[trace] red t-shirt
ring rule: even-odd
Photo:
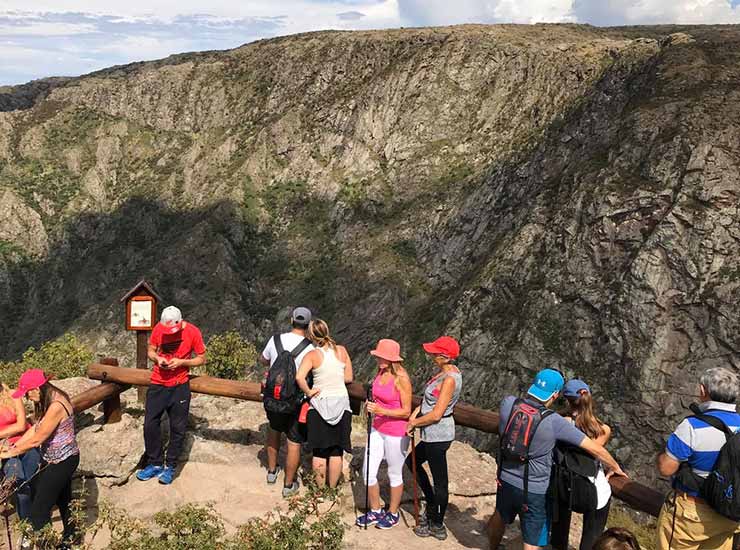
[[[150,337],[150,344],[156,347],[158,354],[169,360],[174,357],[181,359],[190,359],[194,353],[198,355],[204,354],[206,351],[201,332],[196,326],[185,321],[182,330],[174,333],[168,333],[166,328],[159,322],[155,327]],[[151,383],[168,387],[175,386],[186,383],[189,379],[189,367],[184,366],[173,369],[164,369],[155,364],[151,376]]]

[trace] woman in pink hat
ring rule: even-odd
[[[437,373],[427,382],[421,404],[412,414],[408,423],[409,432],[417,428],[421,431],[421,442],[415,446],[417,481],[425,496],[426,510],[414,532],[421,537],[431,536],[440,540],[446,540],[447,536],[444,520],[448,499],[448,474],[446,453],[455,437],[455,424],[453,416],[453,410],[460,396],[462,385],[461,372],[453,362],[460,354],[459,344],[453,337],[441,336],[433,342],[423,344],[423,349],[432,359],[438,369]],[[421,466],[427,461],[433,478],[433,487],[426,472]],[[412,472],[411,456],[406,462]]]
[[[25,371],[20,378],[17,391],[13,395],[16,399],[25,396],[34,403],[36,423],[10,449],[0,453],[0,458],[5,459],[21,455],[31,449],[40,446],[43,463],[42,468],[36,479],[30,513],[30,522],[35,532],[51,523],[51,510],[54,505],[58,506],[64,527],[63,539],[65,548],[75,543],[75,527],[71,520],[70,505],[72,498],[72,477],[79,464],[79,450],[75,436],[73,408],[69,397],[66,393],[49,382],[49,378],[40,368]]]
[[[399,343],[390,339],[381,339],[374,350],[370,352],[376,359],[378,371],[372,385],[372,401],[367,404],[368,413],[374,415],[370,436],[369,459],[367,453],[363,471],[363,478],[368,479],[368,494],[370,509],[356,519],[356,524],[362,527],[374,524],[381,529],[390,529],[399,522],[399,510],[403,489],[402,471],[409,440],[406,435],[407,421],[411,411],[412,401],[412,388],[409,376],[403,367]],[[387,512],[382,510],[380,502],[380,493],[377,476],[380,463],[384,458],[387,464],[390,483],[390,501]]]

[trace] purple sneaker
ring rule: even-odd
[[[395,514],[388,512],[376,523],[376,528],[381,529],[389,529],[393,527],[398,524],[400,520],[400,515],[397,513]]]
[[[361,527],[364,527],[376,524],[383,519],[385,513],[382,509],[380,512],[375,512],[371,510],[371,511],[357,517],[356,524]]]

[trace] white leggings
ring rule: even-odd
[[[382,433],[373,428],[370,435],[370,452],[369,461],[370,467],[369,478],[366,478],[367,474],[367,448],[365,451],[365,458],[363,466],[363,480],[368,479],[368,485],[372,486],[378,483],[377,476],[378,470],[381,462],[384,458],[388,467],[388,474],[391,487],[396,487],[403,484],[402,470],[408,449],[409,439],[407,436],[393,436]]]

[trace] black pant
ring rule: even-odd
[[[157,385],[152,385],[148,388],[147,393],[144,427],[145,450],[147,463],[156,466],[162,466],[164,453],[162,445],[161,430],[161,416],[166,412],[168,416],[170,430],[169,443],[166,456],[166,466],[175,468],[183,446],[187,425],[191,395],[189,382],[178,386],[168,387]]]
[[[594,542],[603,532],[607,522],[610,506],[610,500],[603,508],[587,512],[583,514],[583,530],[579,550],[592,550]],[[571,512],[561,508],[558,512],[558,521],[553,523],[551,529],[551,545],[554,550],[567,550],[571,519]]]
[[[442,525],[448,503],[448,472],[446,454],[452,442],[422,442],[416,445],[415,453],[416,459],[417,482],[423,493],[427,504],[426,514],[429,520],[434,524],[438,526]],[[433,487],[426,472],[422,467],[424,462],[428,462],[434,483]],[[406,460],[407,467],[412,471],[412,457],[410,453]]]
[[[63,536],[66,541],[73,541],[75,537],[75,527],[70,520],[71,519],[70,504],[72,500],[72,477],[79,464],[80,458],[78,453],[59,463],[44,465],[35,479],[30,514],[30,521],[34,531],[39,531],[45,526],[51,523],[51,512],[54,505],[58,506],[60,514],[64,527],[64,532]]]

